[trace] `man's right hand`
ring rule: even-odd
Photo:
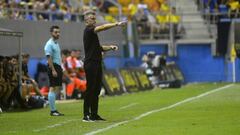
[[[122,22],[118,22],[117,25],[120,26],[125,26],[126,25],[128,21],[120,21]]]

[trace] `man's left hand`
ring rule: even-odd
[[[118,46],[114,45],[113,46],[112,44],[111,49],[115,51],[118,50]]]

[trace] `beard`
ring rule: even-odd
[[[54,36],[52,37],[56,40],[59,39],[60,36]]]

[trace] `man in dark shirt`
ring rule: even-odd
[[[99,99],[98,97],[100,93],[102,81],[102,52],[107,51],[114,50],[114,51],[119,49],[116,45],[100,45],[97,33],[117,26],[122,26],[126,25],[126,21],[122,22],[110,23],[99,26],[95,26],[96,24],[96,18],[95,14],[96,13],[91,10],[89,10],[84,13],[84,19],[86,26],[85,30],[84,31],[84,37],[83,35],[84,45],[85,57],[84,64],[85,74],[86,72],[87,87],[86,94],[84,98],[84,106],[83,104],[84,114],[83,121],[86,122],[100,120],[105,120],[98,115],[98,103]]]
[[[42,93],[41,95],[37,82],[29,76],[28,71],[28,63],[30,55],[25,53],[23,54],[22,55],[22,90],[20,95],[22,96],[22,100],[18,102],[24,103],[22,104],[26,105],[23,107],[27,107],[30,104],[28,104],[29,99],[31,99],[37,95],[41,97],[42,97]],[[35,92],[36,95],[32,95],[31,92]]]

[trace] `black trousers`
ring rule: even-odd
[[[102,62],[100,61],[86,61],[88,62],[84,62],[84,68],[86,76],[87,83],[87,87],[84,99],[84,116],[89,115],[90,115],[94,116],[98,114],[98,107],[99,95],[101,90],[102,82]]]

